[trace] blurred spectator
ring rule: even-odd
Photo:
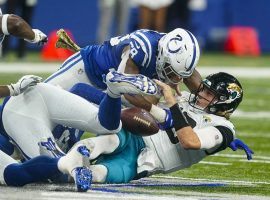
[[[176,0],[170,5],[168,9],[167,20],[167,32],[168,32],[176,28],[179,28],[190,29],[189,21],[190,19],[190,11],[188,5],[190,1],[191,0]]]
[[[22,17],[27,23],[31,24],[32,20],[33,12],[35,5],[36,7],[37,1],[38,0],[7,0],[6,3],[6,9],[5,13],[15,13]],[[24,58],[26,55],[26,43],[23,39],[19,39],[18,45],[17,48],[17,57],[20,58]],[[4,55],[8,52],[9,48],[9,40],[10,39],[6,38],[3,43],[3,53]]]
[[[166,30],[166,23],[167,11],[168,7],[172,4],[174,0],[136,0],[137,3],[139,7],[139,28],[146,29],[152,29],[161,32],[165,32]]]
[[[112,36],[125,34],[127,31],[127,25],[129,13],[129,0],[99,0],[99,23],[97,33],[97,42],[100,43],[108,39]],[[113,30],[112,32],[110,31]]]

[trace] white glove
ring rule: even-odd
[[[46,35],[41,31],[38,29],[32,29],[35,34],[35,36],[33,40],[31,40],[25,39],[25,41],[32,43],[38,43],[40,45],[45,45],[43,44],[47,43],[48,40],[47,35]]]
[[[26,75],[22,77],[17,83],[8,85],[8,87],[10,91],[10,95],[12,96],[16,96],[22,93],[28,88],[35,85],[40,82],[41,82],[42,78],[38,76],[32,75]]]

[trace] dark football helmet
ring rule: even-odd
[[[214,114],[228,118],[230,117],[230,116],[238,106],[242,100],[243,96],[243,90],[241,85],[239,81],[233,76],[227,73],[223,72],[219,72],[219,73],[212,74],[208,76],[203,80],[202,81],[196,93],[195,92],[195,97],[191,98],[191,96],[189,101],[190,105],[196,108],[196,102],[198,98],[199,92],[205,87],[207,88],[215,94],[215,97],[208,105],[204,110],[208,113]]]

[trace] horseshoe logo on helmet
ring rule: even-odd
[[[180,51],[181,51],[180,53],[182,53],[183,50],[182,50],[182,46],[178,44],[180,43],[177,43],[182,41],[182,37],[180,36],[176,36],[178,37],[171,38],[167,44],[167,48],[169,53],[178,53]]]

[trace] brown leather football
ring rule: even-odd
[[[154,134],[158,132],[159,128],[157,123],[153,116],[150,113],[143,109],[135,107],[131,107],[133,108],[127,108],[122,110],[121,115],[121,119],[123,128],[128,131],[136,135],[145,136],[149,136]]]

